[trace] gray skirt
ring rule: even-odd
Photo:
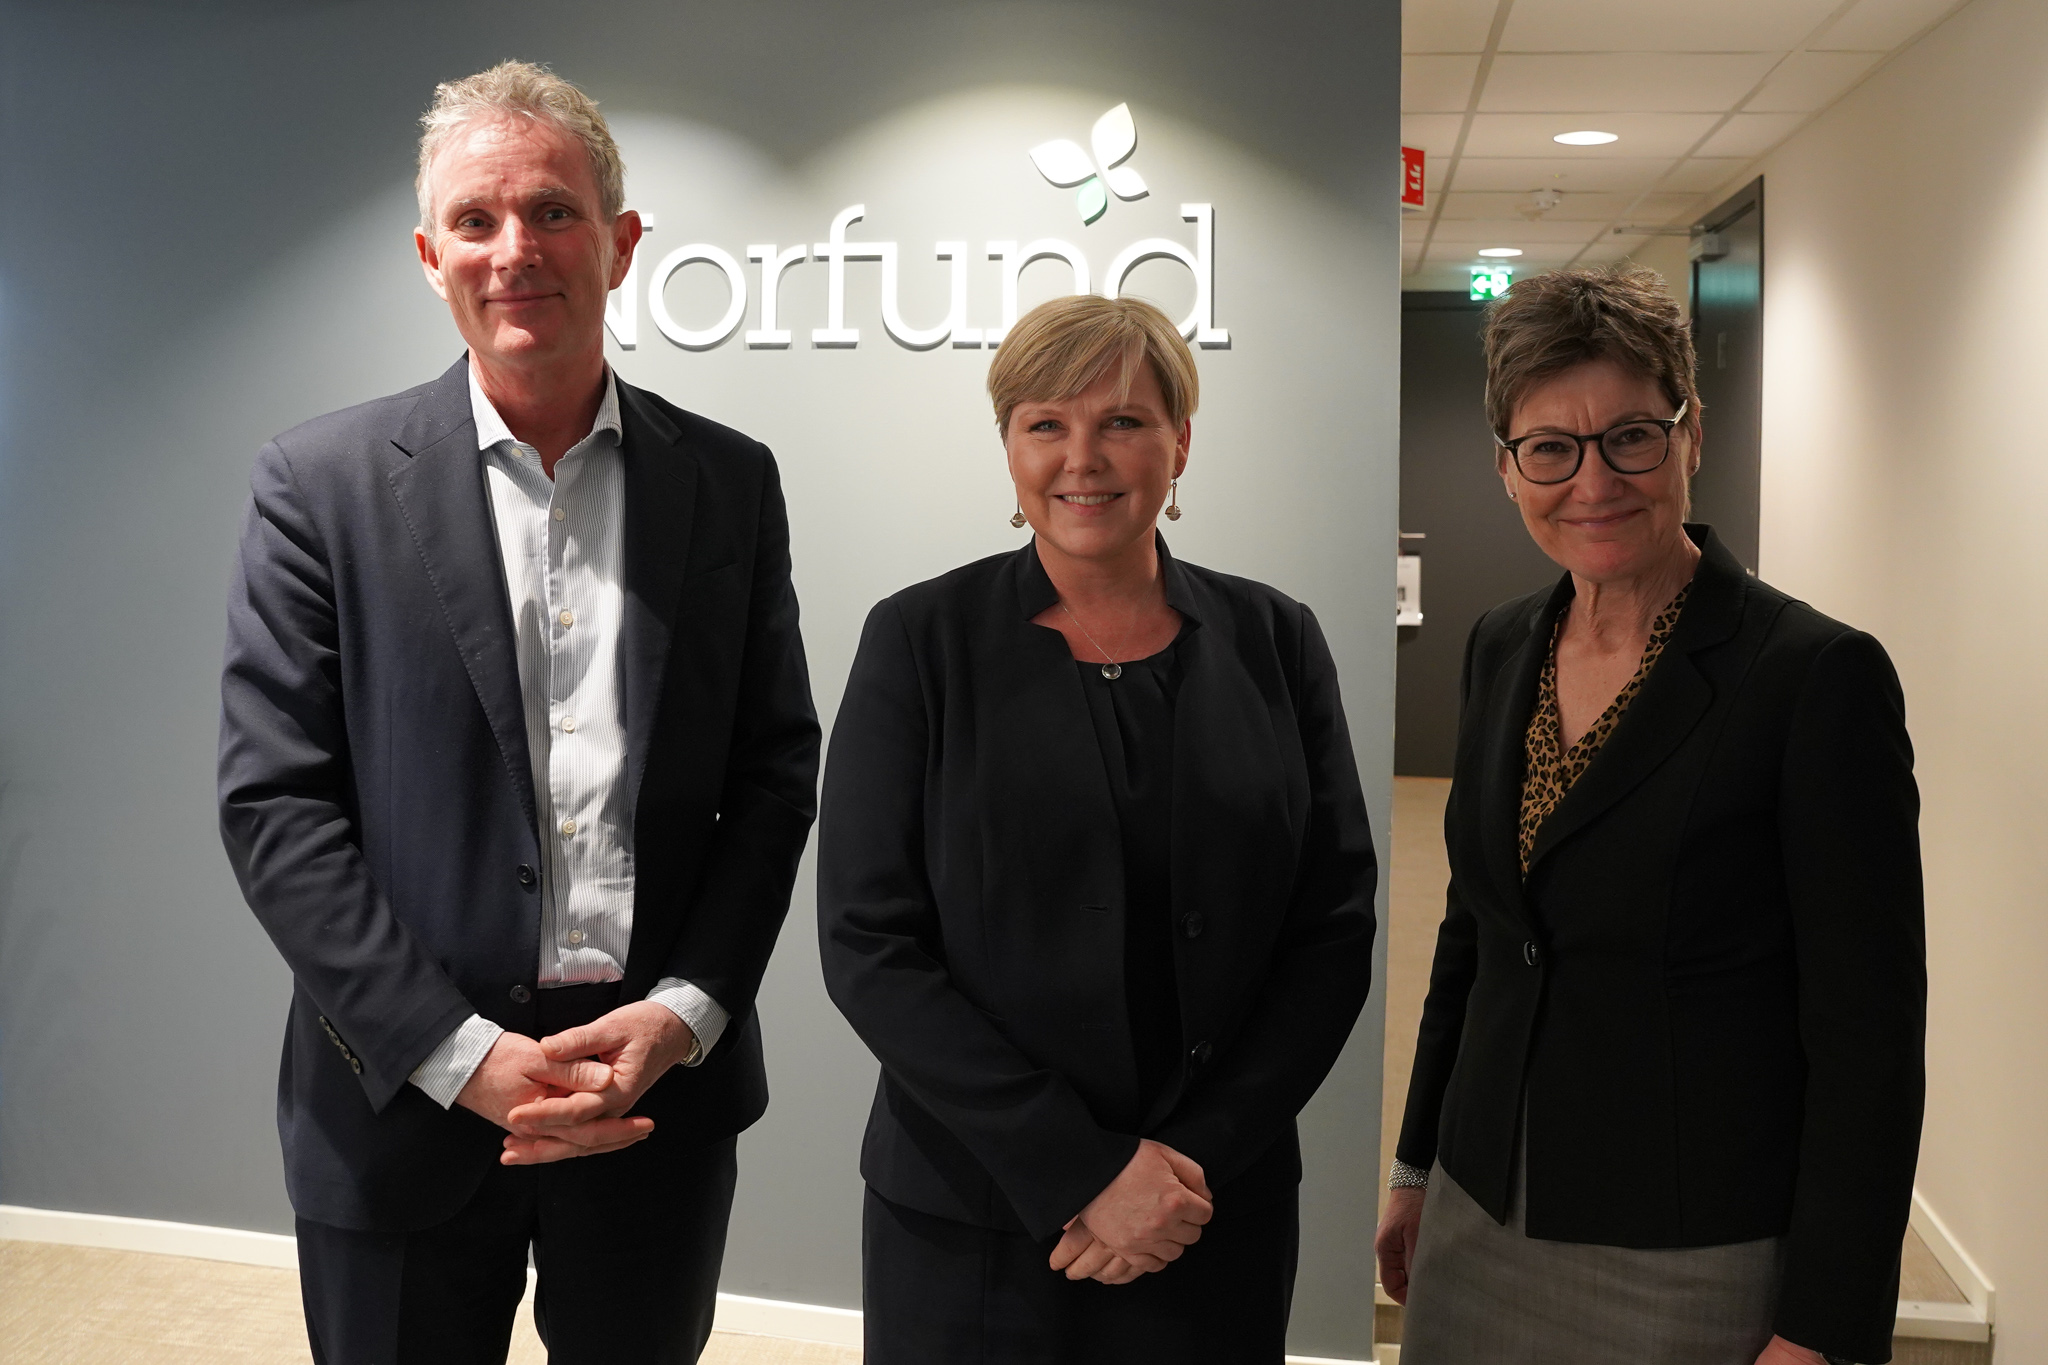
[[[1770,1339],[1783,1262],[1783,1237],[1712,1247],[1649,1250],[1537,1240],[1526,1236],[1522,1181],[1517,1181],[1506,1226],[1497,1223],[1437,1165],[1433,1170],[1414,1257],[1402,1330],[1401,1365],[1752,1365]]]

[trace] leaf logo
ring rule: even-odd
[[[1121,164],[1136,150],[1136,129],[1128,104],[1120,104],[1103,114],[1094,124],[1090,137],[1093,155],[1068,139],[1054,139],[1031,149],[1030,156],[1037,169],[1052,184],[1060,187],[1079,186],[1076,205],[1085,225],[1094,223],[1107,211],[1110,190],[1126,202],[1144,197],[1150,192],[1137,170]]]

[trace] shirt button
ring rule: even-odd
[[[562,820],[560,828],[563,836],[572,836],[576,833],[577,827],[577,823],[573,818]]]
[[[559,613],[558,618],[561,625],[565,627],[573,626],[574,622],[574,614],[572,610],[564,609]]]
[[[552,516],[555,521],[560,522],[566,520],[566,510],[560,507],[558,507],[553,510]]]
[[[531,999],[531,992],[524,984],[513,985],[509,993],[510,998],[514,1003],[521,1004],[528,1003]]]
[[[571,929],[566,936],[566,940],[571,947],[579,946],[585,941],[585,935],[581,929]]]
[[[574,733],[577,727],[577,720],[572,716],[563,717],[561,724],[561,728],[564,733]]]

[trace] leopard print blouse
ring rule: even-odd
[[[1675,630],[1690,589],[1688,583],[1655,619],[1638,670],[1596,721],[1568,751],[1561,752],[1555,646],[1566,616],[1559,616],[1539,682],[1536,701],[1525,735],[1525,775],[1520,806],[1519,847],[1521,871],[1526,878],[1540,827],[1586,770],[1644,684]]]

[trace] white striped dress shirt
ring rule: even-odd
[[[633,797],[626,783],[626,737],[618,673],[624,601],[622,433],[615,376],[610,376],[591,432],[559,460],[550,480],[535,449],[512,436],[471,369],[471,402],[515,628],[517,664],[541,843],[541,922],[537,981],[543,987],[621,980],[631,938],[635,881],[632,839]],[[475,1014],[431,1053],[410,1078],[445,1108],[450,1105],[503,1030]],[[679,978],[663,978],[648,998],[671,1008],[692,1030],[698,1041],[685,1065],[697,1065],[715,1045],[730,1016],[699,987]]]

